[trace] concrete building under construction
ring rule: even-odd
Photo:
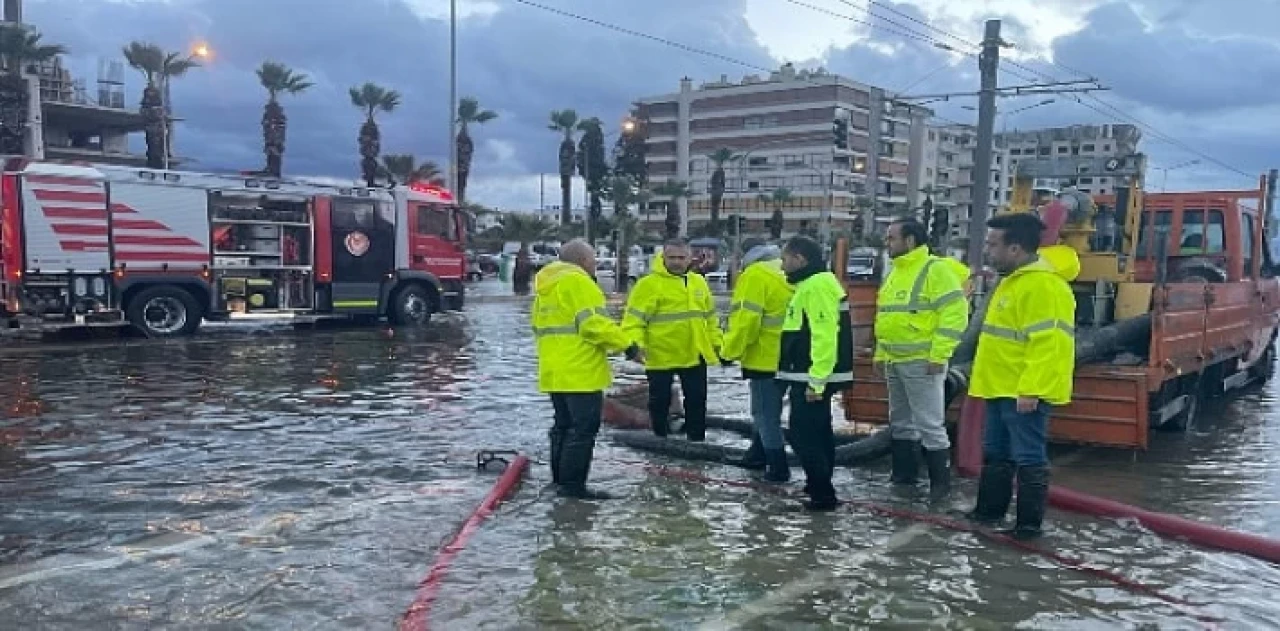
[[[31,102],[28,111],[26,150],[28,156],[38,159],[81,161],[126,165],[145,166],[145,156],[129,152],[129,135],[144,130],[143,118],[137,109],[126,107],[123,80],[123,63],[118,60],[103,60],[99,62],[97,83],[92,93],[82,79],[76,79],[58,56],[51,60],[22,69],[30,87]],[[22,0],[4,0],[3,21],[24,26]]]

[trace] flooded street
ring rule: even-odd
[[[525,302],[472,304],[462,316],[440,318],[426,331],[355,330],[299,332],[269,329],[211,330],[191,340],[9,349],[0,389],[0,620],[12,629],[390,629],[399,620],[439,547],[490,489],[497,473],[475,471],[477,449],[520,449],[536,459],[527,481],[455,560],[431,619],[437,629],[565,628],[992,629],[1204,628],[1193,613],[1222,617],[1221,628],[1280,628],[1280,568],[1244,556],[1205,550],[1158,537],[1128,524],[1051,511],[1046,546],[1199,605],[1193,611],[1122,589],[1113,583],[968,534],[858,511],[811,515],[786,512],[790,502],[746,489],[697,484],[652,475],[634,463],[657,459],[614,445],[603,431],[592,480],[626,499],[597,504],[554,498],[544,463],[551,405],[537,390]],[[1203,410],[1200,425],[1187,434],[1157,434],[1148,453],[1066,448],[1056,454],[1054,482],[1145,507],[1280,538],[1280,382]],[[840,470],[835,481],[843,496],[924,509],[923,504],[892,496],[886,462],[874,469]],[[712,413],[746,418],[746,390],[734,370],[712,369]],[[719,478],[747,479],[741,469],[673,462]],[[974,484],[963,481],[954,505],[969,508]]]

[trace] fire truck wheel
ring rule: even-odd
[[[403,326],[423,325],[429,322],[433,309],[433,298],[421,284],[409,284],[396,291],[390,309],[390,317],[392,324]]]
[[[150,337],[173,337],[191,335],[199,326],[203,316],[198,304],[189,292],[177,287],[167,286],[157,286],[144,289],[132,297],[126,308],[128,320]]]

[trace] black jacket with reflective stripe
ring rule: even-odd
[[[853,332],[848,299],[844,288],[834,274],[821,269],[810,269],[794,274],[792,279],[797,289],[790,303],[782,334],[781,349],[777,379],[784,382],[807,383],[813,386],[823,386],[827,393],[845,390],[851,387],[854,355]],[[834,364],[829,374],[820,380],[810,374],[814,358],[831,358],[834,354]],[[834,330],[834,336],[813,330],[816,322],[820,329]],[[835,318],[835,327],[820,324],[828,318]]]

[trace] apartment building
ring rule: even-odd
[[[832,232],[852,229],[855,220],[862,220],[864,229],[871,225],[870,213],[860,212],[859,198],[874,199],[880,215],[906,212],[911,202],[909,161],[914,130],[922,130],[929,110],[892,103],[884,90],[819,70],[797,70],[788,63],[766,77],[751,75],[732,83],[726,76],[695,88],[692,79],[682,79],[679,92],[643,98],[636,103],[641,117],[646,121],[648,174],[654,186],[668,180],[688,181],[693,195],[687,199],[654,199],[646,229],[657,229],[663,218],[658,210],[673,202],[680,205],[686,234],[710,222],[710,184],[717,165],[708,157],[719,149],[728,149],[735,158],[725,165],[725,189],[720,216],[743,215],[749,233],[763,233],[776,207],[784,212],[784,235],[818,231],[824,210],[829,210]]]
[[[1130,156],[1138,152],[1138,145],[1141,139],[1141,131],[1137,126],[1128,124],[1107,124],[1103,125],[1075,125],[1064,127],[1012,132],[996,135],[997,146],[1007,149],[1009,162],[1015,168],[1020,160],[1035,159],[1080,157],[1101,158],[1121,158]],[[1108,195],[1113,193],[1118,178],[1095,174],[1073,176],[1053,179],[1038,179],[1034,185],[1052,188],[1060,188],[1067,185],[1073,185],[1083,192],[1094,195]],[[1006,180],[1011,190],[1013,170]],[[1006,192],[1006,203],[1011,194]]]
[[[954,242],[968,239],[974,203],[976,128],[966,125],[927,125],[917,153],[912,159],[911,188],[917,193],[911,207],[919,209],[927,193],[935,207],[946,210],[951,227],[950,235]],[[994,212],[1004,205],[1011,182],[1011,162],[1005,150],[997,145],[994,151],[989,177],[991,182],[988,201],[989,211]]]

